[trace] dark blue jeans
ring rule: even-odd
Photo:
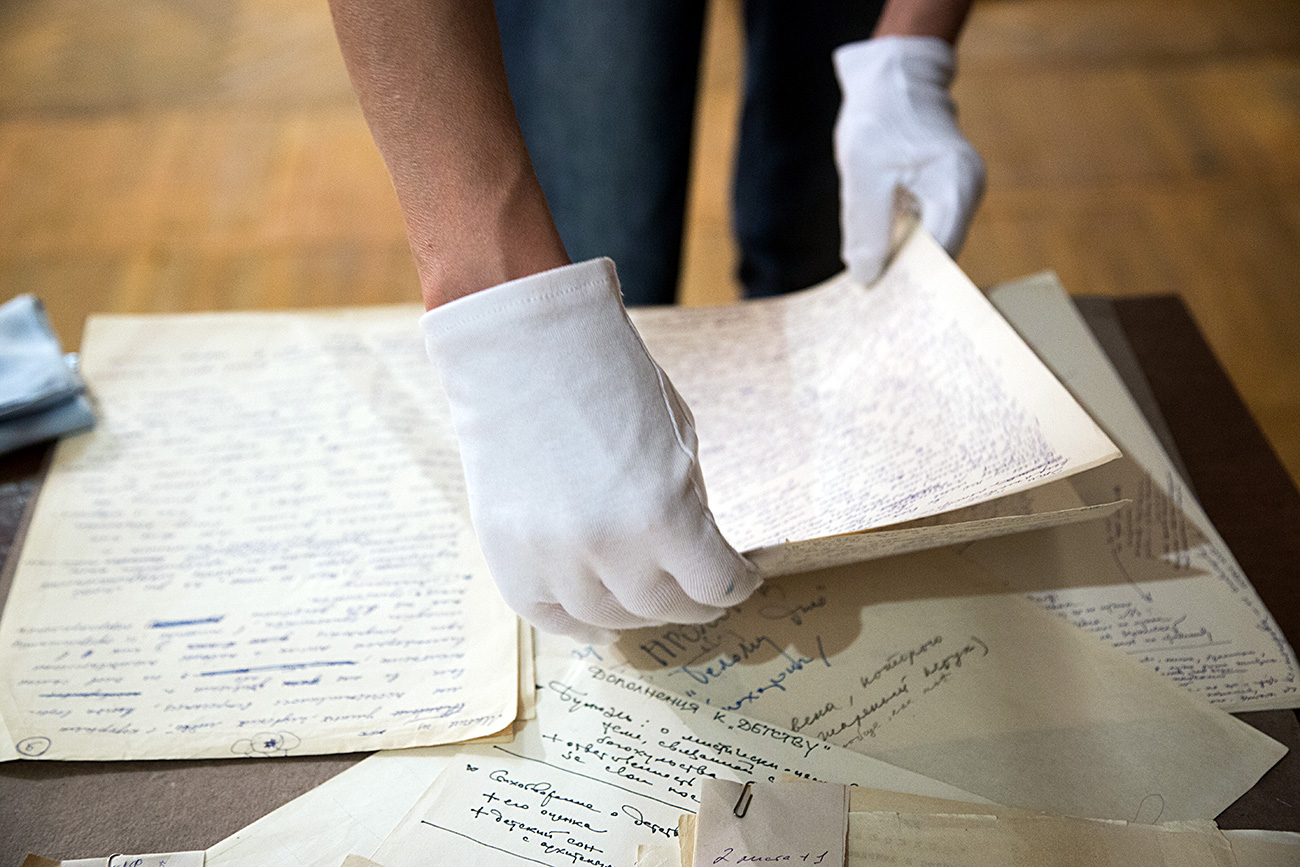
[[[534,165],[568,253],[576,261],[606,254],[616,260],[627,304],[671,304],[678,276],[705,0],[495,0],[511,92]],[[747,0],[744,5],[746,52],[745,92],[733,186],[733,219],[741,254],[739,277],[750,297],[772,295],[811,285],[841,270],[838,186],[831,136],[840,98],[830,59],[834,47],[869,37],[883,2]]]

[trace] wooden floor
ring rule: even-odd
[[[394,197],[348,86],[322,0],[0,0],[0,300],[28,291],[43,297],[67,345],[76,347],[85,315],[92,313],[338,305],[414,300],[419,296]],[[981,286],[1051,267],[1072,292],[1112,295],[1179,293],[1186,301],[1294,477],[1300,479],[1300,3],[1269,0],[987,0],[978,4],[961,50],[957,95],[963,125],[989,165],[989,191],[960,262]],[[727,226],[727,182],[741,58],[735,0],[713,0],[682,295],[687,304],[733,298],[733,250]]]

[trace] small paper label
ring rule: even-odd
[[[780,783],[754,783],[740,801],[744,787],[739,783],[707,779],[703,783],[694,852],[694,867],[722,867],[728,865],[788,864],[794,867],[844,867],[848,810],[848,787],[841,785],[812,782]]]

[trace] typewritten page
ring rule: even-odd
[[[413,310],[371,312],[122,317],[91,320],[83,351],[84,370],[99,398],[102,420],[94,433],[61,442],[32,521],[0,629],[0,706],[18,754],[26,758],[101,759],[288,755],[447,743],[492,734],[510,725],[518,709],[518,622],[492,586],[468,522],[459,460],[439,389],[413,329]]]

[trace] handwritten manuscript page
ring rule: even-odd
[[[544,678],[537,718],[511,746],[467,748],[455,759],[372,858],[387,867],[461,863],[502,863],[520,858],[548,865],[632,865],[638,845],[675,841],[679,815],[697,812],[702,778],[779,780],[786,771],[828,782],[858,782],[922,795],[953,787],[737,714],[719,711],[612,672],[591,661],[578,662],[562,676]]]
[[[1212,818],[1243,793],[1286,752],[1281,745],[1047,613],[948,548],[822,571],[764,584],[754,596],[712,624],[627,632],[614,649],[640,677],[728,712],[740,712],[941,779],[1007,806],[1102,818],[1131,819],[1146,800],[1158,800],[1164,820]]]
[[[478,737],[502,729],[511,719],[502,691],[517,680],[511,617],[492,589],[469,527],[458,455],[443,396],[421,353],[410,307],[328,312],[100,318],[88,325],[83,368],[102,404],[101,428],[63,443],[33,519],[0,631],[0,712],[10,730],[7,757],[88,759],[268,755],[419,745]],[[995,499],[1025,511],[1024,491],[1113,458],[1116,450],[935,244],[918,232],[871,291],[839,282],[785,298],[706,311],[641,311],[636,321],[699,415],[703,459],[720,525],[736,546],[749,549],[904,522]],[[910,527],[889,543],[833,541],[767,564],[774,573],[954,540],[949,528]],[[1042,524],[1042,514],[1011,516],[993,506],[965,526],[963,538]],[[1090,504],[1075,502],[1046,521],[1088,518]]]
[[[1130,655],[1133,659],[1230,712],[1300,707],[1300,663],[1277,625],[1177,470],[1056,279],[1047,274],[993,291],[993,300],[1122,447],[1127,457],[1069,480],[1087,496],[1105,495],[1133,503],[1101,521],[971,545],[962,552],[1047,608]]]
[[[809,773],[806,762],[829,774],[831,764],[861,783],[933,798],[980,800],[955,787],[824,744],[815,744],[776,727],[766,726],[740,714],[722,714],[725,725],[716,720],[712,710],[651,689],[604,669],[596,651],[539,657],[539,720],[525,724],[522,736],[502,750],[478,750],[472,754],[527,767],[543,767],[520,756],[551,762],[584,773],[602,747],[624,774],[614,770],[601,778],[680,804],[664,815],[694,810],[693,786],[670,793],[667,779],[645,786],[623,776],[645,761],[662,770],[680,761],[730,780],[726,773],[748,769],[771,774],[771,769],[747,763],[762,759]],[[347,852],[373,857],[379,846],[443,771],[477,777],[463,768],[466,748],[437,747],[378,753],[208,850],[208,867],[259,867],[270,862],[291,867],[334,867]],[[625,730],[659,731],[655,742],[643,743],[615,733],[606,722]],[[633,794],[598,783],[603,791]],[[822,754],[839,758],[827,763],[817,758]],[[666,841],[666,836],[651,832],[646,837]],[[669,731],[675,736],[660,745]],[[695,749],[693,758],[681,751]]]
[[[633,315],[646,343],[694,411],[711,508],[724,535],[739,551],[892,525],[969,506],[1060,479],[1119,456],[1113,444],[932,239],[916,231],[879,281],[867,290],[842,278],[792,296],[716,308],[640,310]]]
[[[519,670],[517,620],[500,599],[481,559],[467,516],[458,455],[438,387],[407,318],[380,310],[303,314],[225,314],[94,319],[88,324],[83,367],[101,402],[101,423],[94,432],[61,443],[32,520],[0,629],[0,708],[19,757],[89,759],[228,757],[337,752],[461,741],[506,729],[517,716]]]

